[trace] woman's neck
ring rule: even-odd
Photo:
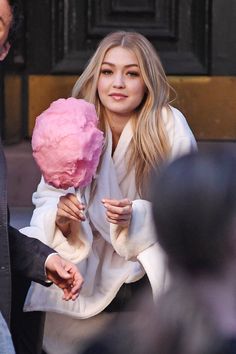
[[[121,135],[125,126],[129,120],[130,120],[131,116],[122,116],[114,114],[107,114],[106,117],[112,133],[113,147],[112,149],[114,153],[114,151],[119,141]]]

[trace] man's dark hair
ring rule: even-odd
[[[11,45],[15,39],[17,35],[17,33],[21,25],[23,19],[22,8],[22,4],[20,0],[8,0],[9,4],[11,8],[13,17],[11,26],[9,32],[8,37],[8,41]]]

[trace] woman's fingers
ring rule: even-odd
[[[132,201],[131,201],[127,198],[119,200],[115,199],[111,199],[103,198],[102,200],[103,204],[107,204],[120,207],[131,205],[132,205]]]
[[[64,196],[61,196],[59,200],[59,203],[65,204],[70,207],[75,211],[77,211],[77,209],[82,210],[84,210],[85,207],[84,204],[80,203],[76,196],[74,194],[70,193]]]
[[[83,211],[84,209],[84,205],[78,201],[75,195],[71,194],[67,194],[66,196],[61,196],[58,203],[58,209],[57,213],[58,217],[67,218],[71,220],[80,221],[85,219]]]
[[[132,202],[128,199],[117,200],[111,199],[103,199],[102,202],[106,210],[107,221],[114,224],[120,224],[118,225],[128,226],[130,222],[132,214]]]
[[[132,213],[132,203],[131,201],[127,199],[119,200],[103,199],[102,201],[108,212],[115,214],[124,215]]]
[[[128,227],[130,223],[131,218],[130,218],[126,220],[122,219],[117,219],[117,220],[110,218],[107,217],[107,221],[110,223],[123,226]]]
[[[58,214],[62,216],[71,216],[75,218],[81,217],[80,216],[80,209],[78,209],[78,207],[68,199],[63,197],[63,198],[61,197],[59,201],[57,207],[58,205]]]
[[[130,213],[128,214],[122,214],[124,213],[119,214],[113,213],[109,211],[107,211],[106,214],[108,218],[115,220],[128,220],[130,217]]]

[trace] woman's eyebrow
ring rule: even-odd
[[[136,64],[126,64],[128,65],[124,65],[124,67],[132,67],[133,66],[138,67],[138,65]],[[105,65],[115,66],[115,64],[108,62],[103,62],[102,65],[107,64]]]

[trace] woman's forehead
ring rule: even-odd
[[[108,49],[108,50],[105,54],[104,59],[103,57],[103,62],[109,62],[114,63],[118,62],[122,63],[123,62],[127,64],[127,62],[130,66],[131,64],[138,65],[138,60],[136,54],[130,49],[119,46]]]

